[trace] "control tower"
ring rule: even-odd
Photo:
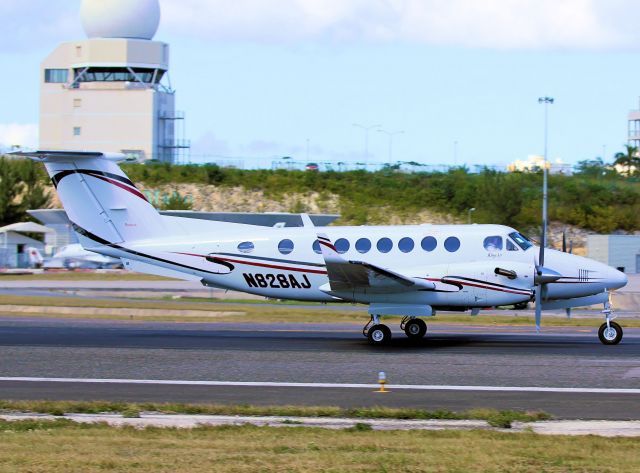
[[[187,157],[190,143],[178,136],[184,129],[184,114],[175,111],[175,92],[169,83],[169,44],[152,40],[160,23],[160,8],[158,0],[83,0],[81,8],[82,22],[88,39],[62,43],[41,63],[40,125],[40,149],[122,152],[141,161],[152,159],[171,163]]]

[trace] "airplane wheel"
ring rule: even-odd
[[[598,336],[601,342],[606,345],[616,345],[622,340],[623,336],[623,332],[622,327],[618,324],[614,322],[610,322],[608,328],[606,323],[603,323],[600,327],[598,332]]]
[[[381,324],[371,326],[367,333],[367,337],[370,343],[375,346],[379,346],[388,344],[391,339],[391,330],[387,326],[382,324]]]
[[[427,330],[427,326],[425,322],[421,319],[416,318],[408,321],[405,325],[404,330],[408,338],[413,339],[421,339],[426,334]]]

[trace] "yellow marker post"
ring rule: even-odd
[[[379,390],[373,392],[381,393],[385,393],[390,392],[385,389],[386,380],[386,376],[385,372],[382,371],[378,373],[378,382],[380,386]]]

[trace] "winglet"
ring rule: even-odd
[[[341,257],[336,248],[332,242],[326,234],[322,233],[317,233],[317,240],[319,243],[322,255],[326,262],[341,263],[349,263]]]

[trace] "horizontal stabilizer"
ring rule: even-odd
[[[85,152],[77,151],[36,151],[32,152],[14,152],[9,155],[25,157],[43,162],[49,162],[88,159],[97,159],[99,158],[117,162],[128,160],[127,155],[120,153]]]

